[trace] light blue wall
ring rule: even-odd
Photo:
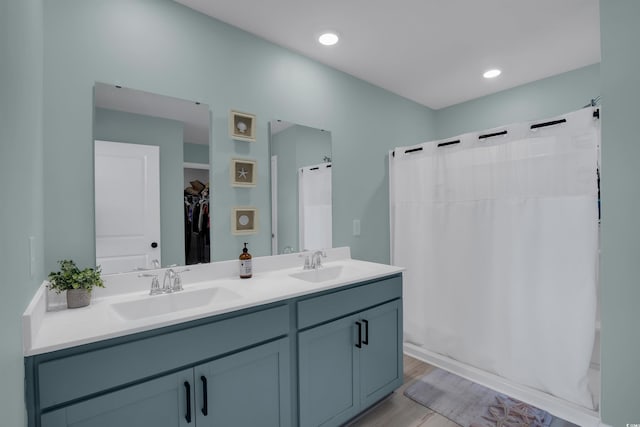
[[[94,115],[94,138],[101,140],[158,146],[160,151],[160,164],[161,258],[162,265],[185,264],[184,242],[183,181],[183,123],[178,121],[100,108],[96,108]]]
[[[478,131],[517,122],[548,118],[577,110],[589,103],[591,99],[600,95],[600,67],[599,63],[554,76],[531,83],[442,109],[435,112],[436,117],[438,140],[473,131]]]
[[[325,156],[331,158],[332,152],[331,132],[302,125],[294,125],[276,134],[271,136],[271,155],[278,155],[278,253],[283,253],[284,248],[289,246],[295,251],[299,251],[299,227],[298,206],[299,202],[298,193],[298,168],[323,163]]]
[[[585,68],[577,83],[567,75],[540,81],[535,92],[523,87],[434,112],[165,0],[60,0],[45,2],[38,0],[0,2],[0,150],[0,250],[0,337],[3,343],[0,358],[3,380],[0,386],[0,410],[3,425],[24,426],[20,316],[33,291],[59,258],[71,257],[86,265],[93,261],[92,140],[92,89],[95,81],[121,82],[124,86],[209,103],[213,117],[214,185],[227,186],[229,157],[238,156],[266,157],[267,121],[275,117],[331,130],[333,138],[335,227],[335,244],[352,246],[354,256],[375,261],[388,262],[387,150],[397,145],[406,145],[516,121],[555,115],[579,108],[599,93],[599,67],[602,74],[603,116],[602,353],[604,422],[616,427],[638,422],[640,415],[637,397],[640,322],[636,313],[640,298],[638,252],[639,149],[635,136],[640,83],[637,76],[640,6],[635,0],[601,1],[603,65]],[[229,140],[226,129],[228,110],[233,108],[258,114],[258,143],[240,143]],[[242,239],[229,239],[218,252],[235,259]],[[244,198],[231,190],[218,214],[228,218],[228,207]],[[35,237],[35,275],[29,274],[28,237]],[[351,220],[362,219],[362,237],[351,237]],[[268,253],[267,239],[252,237],[262,253]],[[264,195],[257,204],[267,206],[267,190],[261,186]],[[217,230],[228,233],[229,223]],[[24,214],[16,217],[17,206]],[[41,114],[44,95],[44,123]]]
[[[208,164],[210,155],[209,152],[209,146],[202,144],[184,143],[183,150],[184,162]]]
[[[294,251],[298,251],[298,220],[297,209],[298,199],[296,157],[296,148],[295,127],[291,127],[271,137],[271,153],[277,156],[278,166],[277,172],[278,202],[278,253],[283,253],[285,247],[290,246]]]
[[[274,45],[168,0],[58,0],[44,3],[45,67],[45,167],[45,266],[52,267],[57,259],[71,257],[82,263],[90,263],[94,253],[93,232],[92,132],[91,128],[92,88],[95,82],[119,83],[125,87],[208,103],[212,112],[212,190],[215,197],[212,210],[214,243],[213,259],[237,259],[243,241],[248,241],[253,256],[270,254],[268,162],[268,121],[277,118],[330,130],[333,137],[335,201],[334,244],[351,246],[354,257],[385,262],[389,260],[388,195],[386,152],[396,144],[412,144],[435,137],[433,112],[429,109]],[[229,187],[229,165],[231,157],[249,157],[259,160],[258,186],[249,190]],[[235,205],[253,205],[260,209],[260,234],[237,237],[230,234],[230,208]],[[257,143],[232,141],[228,136],[227,119],[231,109],[257,114]],[[362,236],[351,237],[353,218],[361,218]]]
[[[2,377],[0,384],[0,424],[4,426],[25,426],[24,381],[21,314],[45,275],[43,267],[43,235],[42,137],[43,59],[42,1],[38,0],[0,1],[0,273],[0,370]],[[33,262],[30,262],[29,237],[33,237]]]
[[[601,336],[602,398],[603,422],[616,427],[640,422],[640,274],[640,144],[638,126],[640,115],[640,53],[640,2],[634,0],[600,1],[600,3],[602,61],[601,65],[603,106],[602,117],[602,247],[601,270],[601,304],[602,326]]]

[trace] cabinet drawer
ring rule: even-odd
[[[402,278],[400,274],[394,276],[344,290],[302,300],[297,303],[298,329],[302,329],[368,308],[402,296]]]
[[[98,349],[40,363],[37,369],[39,402],[42,409],[105,390],[117,387],[181,367],[185,367],[229,352],[280,336],[288,335],[290,322],[288,305],[277,307],[208,323],[146,338],[137,335],[133,341],[106,348]]]

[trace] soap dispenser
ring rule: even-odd
[[[252,256],[248,253],[247,244],[245,241],[242,253],[239,257],[240,261],[240,279],[252,278]]]

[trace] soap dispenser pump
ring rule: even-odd
[[[252,256],[248,253],[247,244],[245,241],[242,253],[239,257],[240,261],[240,279],[252,278]]]

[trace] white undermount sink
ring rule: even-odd
[[[228,289],[219,287],[188,291],[186,290],[169,294],[156,295],[130,301],[127,301],[111,304],[111,307],[118,315],[127,320],[133,320],[162,315],[174,312],[202,307],[214,303],[221,303],[241,298],[240,295]]]
[[[299,279],[309,282],[315,283],[327,281],[332,280],[339,278],[342,273],[343,269],[343,265],[337,265],[335,266],[321,267],[316,269],[306,270],[300,271],[295,273],[291,273],[290,276]]]

